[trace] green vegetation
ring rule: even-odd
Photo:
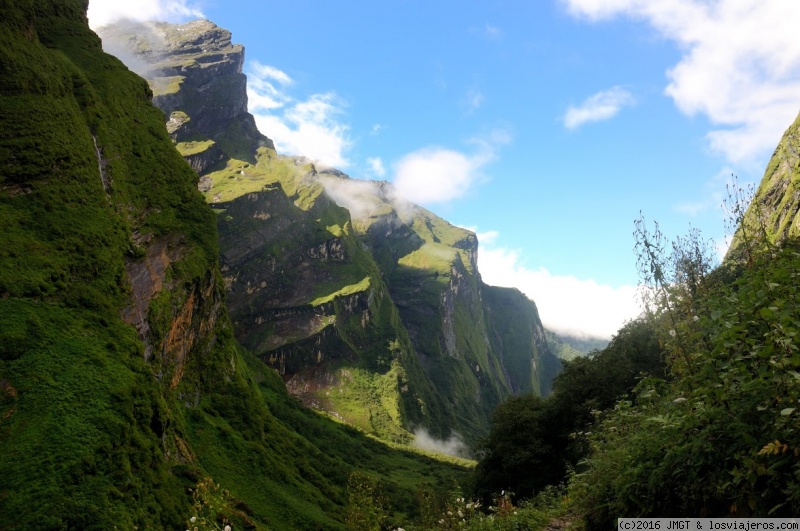
[[[796,416],[800,394],[800,355],[795,344],[800,325],[797,319],[799,249],[796,242],[788,241],[782,246],[771,246],[742,263],[730,262],[710,274],[699,240],[692,236],[677,243],[665,260],[663,239],[658,232],[638,231],[644,264],[655,292],[650,308],[673,378],[668,382],[654,380],[641,383],[635,400],[620,403],[602,422],[590,439],[593,451],[585,472],[573,481],[580,509],[589,523],[601,525],[617,514],[673,516],[679,514],[707,514],[711,516],[790,516],[800,511],[800,445]]]
[[[338,297],[342,297],[356,293],[363,292],[369,289],[370,285],[370,277],[366,277],[357,283],[345,286],[334,292],[317,298],[311,301],[311,306],[318,306],[331,301]]]
[[[438,281],[446,286],[449,280],[450,272],[456,252],[455,250],[443,244],[437,243],[425,243],[422,247],[400,258],[397,263],[401,267],[411,268],[424,271]]]
[[[664,366],[655,332],[646,321],[638,320],[627,324],[613,338],[606,349],[568,362],[555,380],[552,394],[545,399],[532,395],[513,397],[499,406],[493,414],[491,433],[481,446],[482,457],[476,470],[476,493],[486,502],[492,495],[503,490],[513,492],[516,500],[529,498],[548,485],[557,485],[565,481],[568,470],[575,468],[588,454],[585,432],[590,431],[597,412],[612,408],[620,398],[627,396],[645,374],[664,376]]]
[[[278,375],[236,344],[223,302],[214,217],[196,188],[197,178],[175,150],[164,128],[162,113],[151,106],[148,86],[113,58],[102,53],[99,40],[85,25],[83,0],[4,1],[0,57],[5,73],[0,79],[0,157],[5,167],[0,184],[0,470],[0,529],[143,529],[184,528],[193,516],[198,523],[229,520],[235,527],[340,529],[345,526],[347,477],[354,471],[381,477],[392,503],[386,506],[391,522],[415,520],[420,512],[416,496],[418,487],[443,493],[466,477],[466,467],[387,447],[355,430],[303,408],[288,394]],[[137,296],[144,299],[143,316],[134,313]],[[149,272],[137,280],[130,278],[138,268]]]
[[[361,529],[539,529],[570,512],[588,528],[607,528],[617,516],[788,516],[800,513],[800,359],[798,315],[800,248],[783,213],[793,208],[786,196],[771,204],[759,200],[746,214],[740,200],[732,202],[740,253],[713,270],[709,248],[695,231],[669,245],[660,233],[636,223],[637,249],[649,312],[624,326],[605,348],[566,363],[549,397],[517,396],[498,406],[471,480],[477,502],[462,494],[472,464],[403,448],[412,439],[405,426],[418,426],[443,439],[459,428],[469,443],[488,431],[488,412],[514,389],[544,392],[548,354],[534,306],[516,291],[482,286],[474,270],[475,237],[421,209],[400,215],[387,199],[381,215],[357,222],[325,195],[313,165],[255,145],[248,124],[230,124],[213,142],[233,158],[208,175],[212,186],[206,197],[224,213],[215,216],[196,189],[197,178],[174,149],[146,84],[101,50],[99,40],[85,27],[84,0],[4,1],[0,35],[0,132],[0,393],[0,529],[212,528],[229,522],[234,528]],[[336,381],[313,396],[353,426],[300,406],[276,372],[236,342],[223,297],[223,283],[233,284],[229,300],[238,320],[250,319],[253,346],[283,339],[287,359],[294,343],[310,342],[327,355],[324,377]],[[212,140],[180,143],[183,154],[203,152]],[[772,161],[767,178],[775,179],[793,165]],[[220,274],[215,220],[219,227],[227,278]],[[286,314],[259,328],[263,308]],[[792,159],[793,132],[776,156]],[[268,305],[281,296],[287,307]]]
[[[515,398],[503,404],[495,414],[493,428],[476,471],[477,492],[484,495],[506,487],[522,499],[556,484],[566,485],[569,502],[561,512],[577,515],[586,529],[608,529],[619,515],[634,517],[673,517],[695,515],[714,517],[770,517],[796,515],[800,509],[800,439],[796,415],[800,408],[800,361],[798,307],[800,244],[791,238],[773,245],[769,240],[741,241],[741,257],[713,269],[712,248],[696,230],[669,243],[656,227],[650,230],[641,218],[636,225],[636,246],[647,312],[621,329],[604,350],[570,361],[556,380],[554,394],[546,400],[530,397]],[[739,194],[733,199],[736,227],[740,227],[745,210],[736,204]],[[739,234],[762,237],[767,233],[764,228]]]
[[[218,390],[202,399],[198,407],[188,411],[190,431],[189,442],[203,470],[228,491],[234,508],[243,500],[248,508],[247,518],[270,527],[300,529],[321,525],[327,528],[339,528],[346,515],[346,488],[348,476],[355,471],[365,474],[379,474],[392,496],[386,510],[393,520],[412,519],[418,514],[414,493],[417,486],[428,485],[440,491],[465,478],[466,468],[391,447],[362,435],[355,429],[298,406],[297,402],[286,393],[277,375],[253,357],[241,351],[236,362],[243,379],[220,384]],[[235,511],[228,510],[229,519],[234,520]],[[258,395],[252,395],[255,386]]]
[[[149,82],[150,87],[155,97],[164,96],[177,93],[180,91],[181,85],[185,78],[184,76],[171,76],[167,77],[159,77],[151,79]]]
[[[535,303],[522,294],[518,289],[482,285],[483,299],[486,312],[486,319],[492,332],[490,338],[496,351],[502,352],[504,368],[508,371],[508,375],[513,392],[518,395],[534,392],[537,396],[546,396],[551,393],[553,380],[561,369],[562,364],[551,352],[552,347],[550,341],[542,341],[541,337],[547,333],[541,324]],[[532,350],[533,356],[528,355]]]
[[[175,145],[179,153],[184,157],[195,155],[203,152],[212,147],[216,143],[212,140],[207,140],[203,141],[198,141],[180,142]]]

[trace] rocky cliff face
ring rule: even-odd
[[[773,243],[800,236],[800,115],[797,120],[788,128],[773,154],[762,180],[734,238],[729,256],[733,256],[740,252],[744,243],[761,241],[765,238]]]
[[[224,282],[219,270],[215,215],[197,189],[198,177],[177,153],[164,127],[164,114],[152,106],[149,85],[113,57],[102,53],[98,37],[87,28],[85,0],[3,0],[0,21],[0,333],[0,529],[185,529],[191,516],[207,516],[211,499],[218,517],[230,520],[235,528],[342,529],[348,474],[391,450],[295,405],[278,376],[236,344],[224,300]],[[341,252],[333,240],[329,245],[303,247],[310,260],[337,260]],[[400,479],[386,478],[391,490],[413,500],[414,473]],[[344,304],[354,316],[365,302],[353,299]],[[211,127],[220,116],[242,118],[238,111],[199,121]],[[248,148],[262,143],[246,135],[240,137]],[[414,467],[413,458],[397,454],[403,465]],[[426,470],[441,469],[441,465],[426,463]]]
[[[426,210],[397,198],[390,183],[355,180],[338,171],[316,166],[305,158],[279,156],[268,142],[252,143],[248,135],[237,142],[222,143],[216,127],[224,123],[227,130],[249,130],[252,117],[241,112],[246,88],[238,80],[227,84],[233,95],[208,92],[208,65],[228,61],[225,72],[240,75],[242,48],[230,44],[230,35],[207,21],[178,26],[156,24],[134,31],[128,26],[107,28],[102,33],[105,42],[122,43],[121,57],[134,57],[156,91],[166,80],[180,77],[174,92],[153,98],[169,117],[167,126],[184,156],[201,175],[201,189],[218,215],[222,269],[237,339],[285,378],[288,388],[307,404],[324,410],[379,436],[404,441],[415,427],[424,427],[441,438],[456,430],[472,442],[487,432],[491,410],[511,392],[546,392],[559,364],[547,346],[535,306],[517,292],[485,287],[477,270],[477,240],[474,233],[455,227]],[[223,157],[212,166],[197,162],[197,153],[207,153],[201,139],[213,139]],[[190,131],[203,137],[191,145],[181,132],[193,121],[204,126]],[[206,113],[204,106],[227,109],[223,118],[195,120]],[[242,117],[246,125],[236,126],[237,117]],[[483,302],[488,291],[493,305]],[[144,31],[158,32],[157,39]]]
[[[167,115],[167,130],[181,153],[198,173],[202,173],[232,155],[249,159],[258,147],[274,147],[269,139],[260,134],[247,108],[246,77],[242,72],[244,61],[244,47],[231,43],[231,33],[208,21],[198,20],[186,24],[176,25],[156,22],[148,23],[125,22],[99,29],[105,51],[121,58],[135,71],[147,79],[153,92],[153,103]]]

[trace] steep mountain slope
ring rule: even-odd
[[[560,365],[548,348],[535,306],[517,292],[484,286],[477,270],[477,240],[471,232],[455,227],[426,210],[395,197],[391,184],[354,180],[336,170],[317,166],[304,158],[279,156],[267,140],[248,133],[235,142],[220,142],[220,131],[251,131],[252,117],[241,111],[246,97],[241,81],[241,47],[230,45],[230,34],[203,20],[181,26],[124,24],[101,30],[107,50],[116,51],[147,76],[155,92],[168,85],[170,94],[153,98],[165,112],[178,148],[201,174],[200,187],[218,214],[222,267],[237,338],[251,351],[282,374],[290,390],[309,405],[321,408],[363,429],[393,440],[407,441],[411,430],[422,426],[440,438],[458,432],[473,442],[488,431],[489,414],[511,392],[549,392],[549,383]],[[235,94],[208,96],[208,64],[220,72],[213,83],[236,88]],[[216,149],[224,154],[209,165],[195,163],[198,155]],[[208,106],[225,119],[198,120]],[[185,137],[174,132],[195,123]],[[487,293],[492,304],[483,304]]]
[[[297,406],[276,374],[237,345],[224,301],[224,281],[220,274],[214,215],[197,189],[197,176],[175,150],[165,130],[163,114],[152,106],[148,84],[101,50],[100,40],[87,28],[85,0],[0,0],[0,299],[0,529],[184,529],[190,516],[229,518],[237,528],[341,529],[346,510],[348,474],[357,468],[382,477],[398,513],[413,513],[417,486],[447,484],[463,475],[463,470],[391,449]],[[261,136],[252,136],[253,145],[269,145]]]
[[[785,132],[767,167],[763,178],[739,226],[731,247],[733,254],[746,241],[757,241],[766,237],[771,243],[775,243],[800,236],[800,181],[800,115]]]

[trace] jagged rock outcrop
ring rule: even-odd
[[[244,46],[231,43],[231,33],[206,20],[197,20],[180,25],[157,22],[143,23],[124,22],[98,29],[98,33],[103,40],[104,49],[126,61],[133,70],[147,79],[153,92],[153,103],[167,115],[168,132],[190,164],[198,173],[202,173],[231,156],[239,156],[249,160],[258,147],[274,147],[272,141],[259,132],[247,108],[246,77],[242,72],[244,61]]]
[[[135,32],[128,25],[103,29],[104,42],[122,43],[121,55],[144,63],[156,95],[154,102],[168,115],[167,128],[184,157],[200,175],[200,188],[217,213],[222,268],[237,339],[267,364],[277,370],[303,401],[384,437],[407,441],[411,428],[422,425],[441,438],[456,430],[472,442],[487,432],[492,409],[512,392],[547,392],[559,364],[549,349],[534,305],[517,292],[494,290],[481,282],[477,267],[478,244],[475,235],[397,197],[391,183],[354,180],[340,171],[318,165],[305,158],[279,156],[269,144],[252,142],[248,135],[233,143],[212,126],[249,131],[252,118],[241,111],[247,95],[240,78],[242,47],[230,44],[230,34],[205,21],[178,26],[152,24]],[[224,95],[207,88],[212,70],[231,77]],[[186,132],[203,134],[189,142]],[[488,289],[493,307],[483,302]],[[213,121],[203,106],[215,109]],[[157,91],[172,87],[167,95]]]

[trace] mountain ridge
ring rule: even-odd
[[[546,392],[560,365],[549,350],[534,303],[514,306],[532,322],[532,328],[500,326],[483,304],[485,287],[477,270],[477,240],[474,233],[455,227],[423,208],[398,198],[391,183],[356,179],[303,158],[278,155],[270,144],[222,146],[215,139],[220,129],[237,128],[220,120],[204,129],[195,129],[191,154],[177,136],[176,144],[189,162],[200,153],[220,146],[226,155],[210,166],[197,167],[203,193],[218,215],[222,264],[237,337],[268,364],[281,371],[288,386],[309,405],[315,405],[380,436],[406,441],[413,427],[422,426],[444,439],[454,430],[473,442],[487,433],[490,411],[511,392]],[[204,77],[202,62],[194,58],[198,47],[174,41],[155,54],[156,41],[146,41],[147,31],[120,26],[100,30],[102,36],[142,63],[154,89],[179,66],[183,80],[167,104],[156,96],[153,102],[164,110],[172,124],[177,112],[186,123],[193,123],[194,90],[203,83],[193,80],[194,70]],[[178,26],[149,25],[179,41],[185,33]],[[215,36],[220,30],[209,22],[192,22],[190,28],[204,27]],[[239,106],[246,94],[241,86],[229,105]],[[239,56],[230,62],[238,80],[241,70]],[[224,50],[231,44],[227,31],[224,39],[215,39]],[[500,300],[512,292],[495,290],[493,300]],[[209,47],[201,53],[218,57],[220,51]],[[192,34],[192,41],[211,42],[215,40]],[[508,334],[522,334],[526,339],[504,338]],[[224,100],[217,100],[216,108],[228,105]],[[354,397],[351,389],[363,387]],[[511,362],[514,372],[503,366]]]
[[[343,529],[348,507],[347,478],[354,473],[377,476],[393,494],[391,510],[401,522],[418,512],[416,488],[446,489],[463,480],[467,469],[391,448],[297,405],[278,376],[235,342],[220,271],[215,215],[197,189],[198,178],[176,150],[164,126],[164,114],[152,106],[149,85],[115,58],[102,52],[100,40],[87,26],[86,0],[1,0],[4,15],[0,21],[0,161],[0,406],[0,529],[185,529],[192,517],[209,522],[231,522],[236,528]]]

